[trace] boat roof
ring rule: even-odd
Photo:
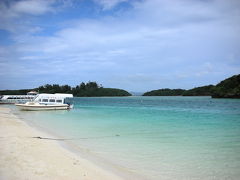
[[[67,97],[71,98],[74,96],[71,94],[57,93],[53,94],[41,93],[42,94],[38,94],[38,97],[55,98],[53,97],[58,98],[67,98]]]
[[[36,95],[0,95],[0,96],[5,97],[32,97]]]
[[[35,91],[31,91],[26,94],[37,94],[39,93]]]

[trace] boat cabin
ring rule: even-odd
[[[71,94],[65,94],[58,93],[54,94],[41,94],[37,95],[37,96],[34,100],[34,102],[38,102],[40,104],[47,104],[45,105],[52,104],[66,104],[65,101],[66,98],[73,98],[73,95]]]
[[[4,95],[0,97],[0,104],[11,104],[20,103],[24,103],[30,101],[31,101],[37,96],[32,94],[30,95]]]

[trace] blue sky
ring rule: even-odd
[[[123,0],[0,0],[0,7],[0,89],[11,89],[32,88],[49,83],[76,85],[83,81],[96,81],[106,87],[122,88],[131,91],[145,91],[163,88],[191,88],[204,85],[215,84],[224,79],[240,72],[240,1],[234,0]]]

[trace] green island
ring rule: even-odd
[[[105,88],[101,86],[103,85],[99,85],[95,82],[90,82],[86,83],[82,82],[81,84],[76,86],[77,87],[72,87],[68,85],[63,85],[61,86],[57,84],[52,84],[54,85],[47,84],[43,86],[41,86],[37,88],[31,89],[11,90],[4,90],[0,91],[0,95],[23,95],[30,91],[36,91],[40,93],[68,93],[72,94],[76,97],[94,97],[113,96],[131,96],[131,94],[125,90],[113,88]]]
[[[240,98],[240,74],[239,74],[226,79],[223,81],[222,81],[215,86],[213,87],[211,96],[214,98]]]
[[[185,90],[182,95],[185,96],[211,96],[212,94],[212,90],[214,86],[212,85],[206,85],[208,86],[204,86],[193,88],[194,89]]]
[[[154,90],[150,91],[143,94],[143,96],[210,96],[213,98],[240,98],[240,74],[236,75],[235,75],[222,81],[216,85],[210,85],[198,87],[193,88],[188,90],[180,89],[167,89],[169,88]]]
[[[184,92],[186,90],[182,89],[172,89],[166,88],[164,89],[154,90],[144,93],[143,96],[181,96]]]
[[[36,91],[40,93],[70,93],[77,97],[92,97],[115,96],[129,96],[133,95],[126,91],[121,89],[111,88],[105,88],[95,82],[90,82],[86,83],[82,82],[82,83],[76,86],[77,87],[72,87],[68,85],[62,85],[54,84],[52,85],[48,84],[32,89],[8,90],[1,90],[0,95],[23,95],[30,91]],[[167,88],[149,91],[144,93],[143,96],[212,96],[212,98],[240,98],[240,73],[239,75],[235,75],[222,81],[216,85],[210,85],[198,87],[193,88],[188,90],[182,89],[171,89]]]

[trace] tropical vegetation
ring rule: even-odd
[[[37,88],[31,89],[11,90],[4,90],[0,91],[0,95],[23,95],[32,90],[36,91],[40,93],[68,93],[72,94],[77,97],[92,97],[111,96],[131,96],[131,94],[125,90],[113,88],[105,88],[101,85],[99,85],[95,82],[90,82],[86,83],[82,82],[82,83],[76,86],[77,87],[72,87],[68,85],[64,85],[52,84],[54,85],[48,84],[44,85]]]
[[[240,73],[239,75],[235,75],[222,81],[215,86],[212,91],[212,97],[215,98],[240,98]]]
[[[212,85],[206,85],[208,86],[204,86],[193,88],[194,89],[185,90],[182,95],[185,96],[210,96],[212,95],[212,91],[214,86]]]
[[[179,96],[183,94],[186,90],[182,89],[174,89],[164,88],[166,89],[162,89],[150,91],[143,94],[143,96]]]
[[[214,85],[210,85],[198,87],[196,87],[192,89],[187,90],[181,89],[167,89],[169,88],[163,89],[154,90],[144,93],[143,96],[211,96],[214,98],[240,98],[240,73],[239,75],[235,75],[222,81],[215,86]]]
[[[100,85],[95,82],[91,82],[85,83],[83,82],[76,86],[77,87],[72,87],[68,85],[62,85],[54,84],[52,85],[48,84],[32,89],[10,90],[4,90],[0,91],[0,95],[23,95],[32,90],[37,91],[40,93],[70,93],[78,97],[90,97],[113,96],[131,96],[131,94],[125,90],[112,88],[105,88],[101,85]],[[239,75],[235,75],[222,81],[216,85],[210,85],[198,87],[193,88],[188,90],[180,89],[169,89],[169,88],[154,90],[144,93],[143,96],[211,96],[214,98],[240,98],[240,73]]]

